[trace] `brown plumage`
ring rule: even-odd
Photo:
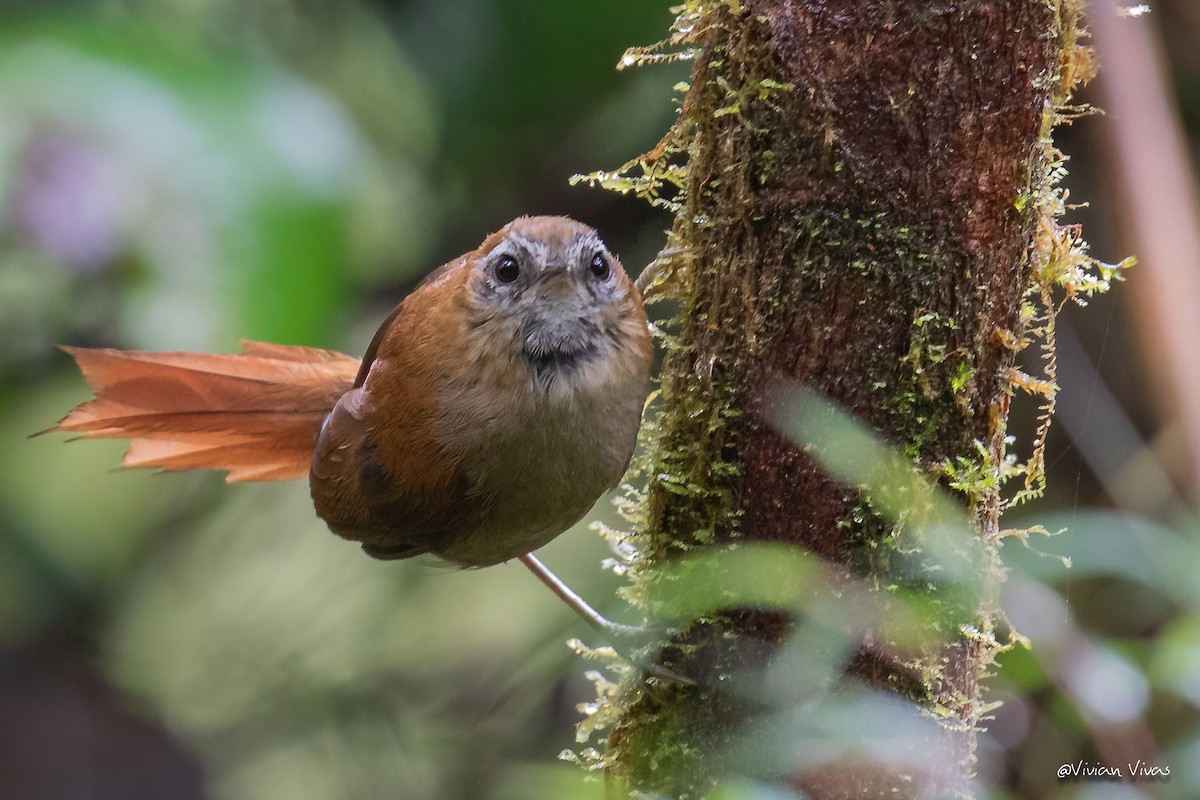
[[[429,551],[460,565],[483,566],[523,555],[542,545],[580,519],[602,493],[618,482],[632,454],[649,376],[650,342],[640,294],[592,229],[563,217],[520,218],[487,238],[480,247],[433,272],[383,323],[362,360],[323,349],[245,342],[240,354],[147,353],[69,348],[97,396],[62,419],[56,430],[132,441],[123,465],[169,469],[226,469],[228,481],[309,479],[316,511],[337,535],[359,541],[372,556],[397,559]]]
[[[244,341],[240,355],[216,355],[174,352],[150,353],[106,349],[62,348],[73,356],[97,397],[79,406],[58,423],[55,430],[79,433],[86,438],[127,438],[131,441],[122,466],[178,470],[204,468],[227,470],[229,482],[296,479],[308,474],[314,435],[336,400],[352,386],[360,360],[335,352],[313,348]]]

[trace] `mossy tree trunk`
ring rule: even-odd
[[[1028,297],[1037,295],[1040,236],[1053,183],[1049,129],[1074,80],[1077,22],[1070,0],[969,0],[947,3],[840,0],[745,0],[685,5],[674,41],[696,47],[693,74],[673,144],[686,154],[686,178],[671,243],[687,250],[673,259],[669,282],[680,305],[679,330],[664,367],[659,437],[646,498],[642,580],[683,554],[728,542],[785,542],[807,549],[837,573],[887,592],[896,583],[897,531],[858,490],[832,478],[771,423],[768,411],[782,378],[826,395],[944,485],[950,465],[968,465],[977,482],[957,495],[972,523],[960,534],[982,543],[979,602],[947,608],[946,631],[992,631],[1002,471],[1015,357],[1030,325]],[[745,608],[693,624],[666,651],[670,666],[698,680],[698,687],[640,684],[624,692],[604,763],[615,784],[676,797],[703,797],[731,766],[719,756],[754,719],[753,703],[725,692],[710,679],[718,672],[766,660],[787,636],[793,620],[779,613]],[[846,679],[899,694],[937,717],[955,764],[926,772],[841,762],[781,778],[816,797],[968,795],[980,707],[980,682],[996,649],[994,638],[959,634],[918,657],[890,654],[878,641],[845,660]],[[652,172],[670,157],[660,150],[645,161]]]

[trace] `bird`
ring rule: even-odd
[[[475,249],[432,271],[382,322],[361,359],[323,348],[245,341],[236,355],[66,347],[95,393],[50,429],[92,438],[129,439],[122,467],[225,470],[227,482],[308,479],[315,511],[332,531],[379,560],[403,559],[428,554],[458,567],[477,568],[518,558],[591,624],[609,632],[630,628],[607,620],[564,585],[532,553],[584,518],[599,497],[619,484],[632,458],[649,385],[652,344],[641,293],[594,229],[566,216],[524,216],[492,233]]]

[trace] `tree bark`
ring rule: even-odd
[[[981,714],[980,683],[996,650],[994,594],[1001,576],[996,559],[1007,417],[1016,357],[1032,321],[1027,300],[1042,284],[1036,271],[1053,183],[1049,129],[1075,78],[1077,9],[1069,0],[966,0],[950,3],[843,0],[745,0],[685,5],[675,39],[695,46],[695,64],[674,140],[645,161],[652,173],[677,149],[686,154],[686,178],[671,239],[683,251],[669,267],[680,325],[663,367],[660,422],[647,491],[640,567],[642,592],[654,595],[656,574],[687,552],[731,542],[785,542],[817,555],[834,574],[886,594],[904,580],[896,564],[934,559],[858,490],[833,478],[771,422],[781,380],[797,382],[830,398],[936,480],[967,469],[976,479],[957,494],[972,523],[961,534],[983,544],[975,600],[944,606],[936,626],[952,633],[927,652],[895,652],[882,634],[844,659],[845,682],[892,692],[942,722],[937,735],[955,762],[945,769],[840,758],[771,776],[816,797],[969,796],[975,737]],[[722,688],[714,677],[771,662],[795,624],[787,614],[743,607],[702,619],[679,633],[664,653],[668,667],[696,679],[698,687],[644,681],[624,689],[604,763],[616,785],[678,797],[701,797],[745,765],[726,756],[763,711],[761,702]]]

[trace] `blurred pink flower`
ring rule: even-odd
[[[123,165],[114,154],[86,137],[64,130],[43,131],[31,137],[22,154],[15,185],[4,212],[4,226],[27,237],[49,257],[79,271],[95,271],[105,268],[119,256],[129,232],[133,182],[128,165]]]

